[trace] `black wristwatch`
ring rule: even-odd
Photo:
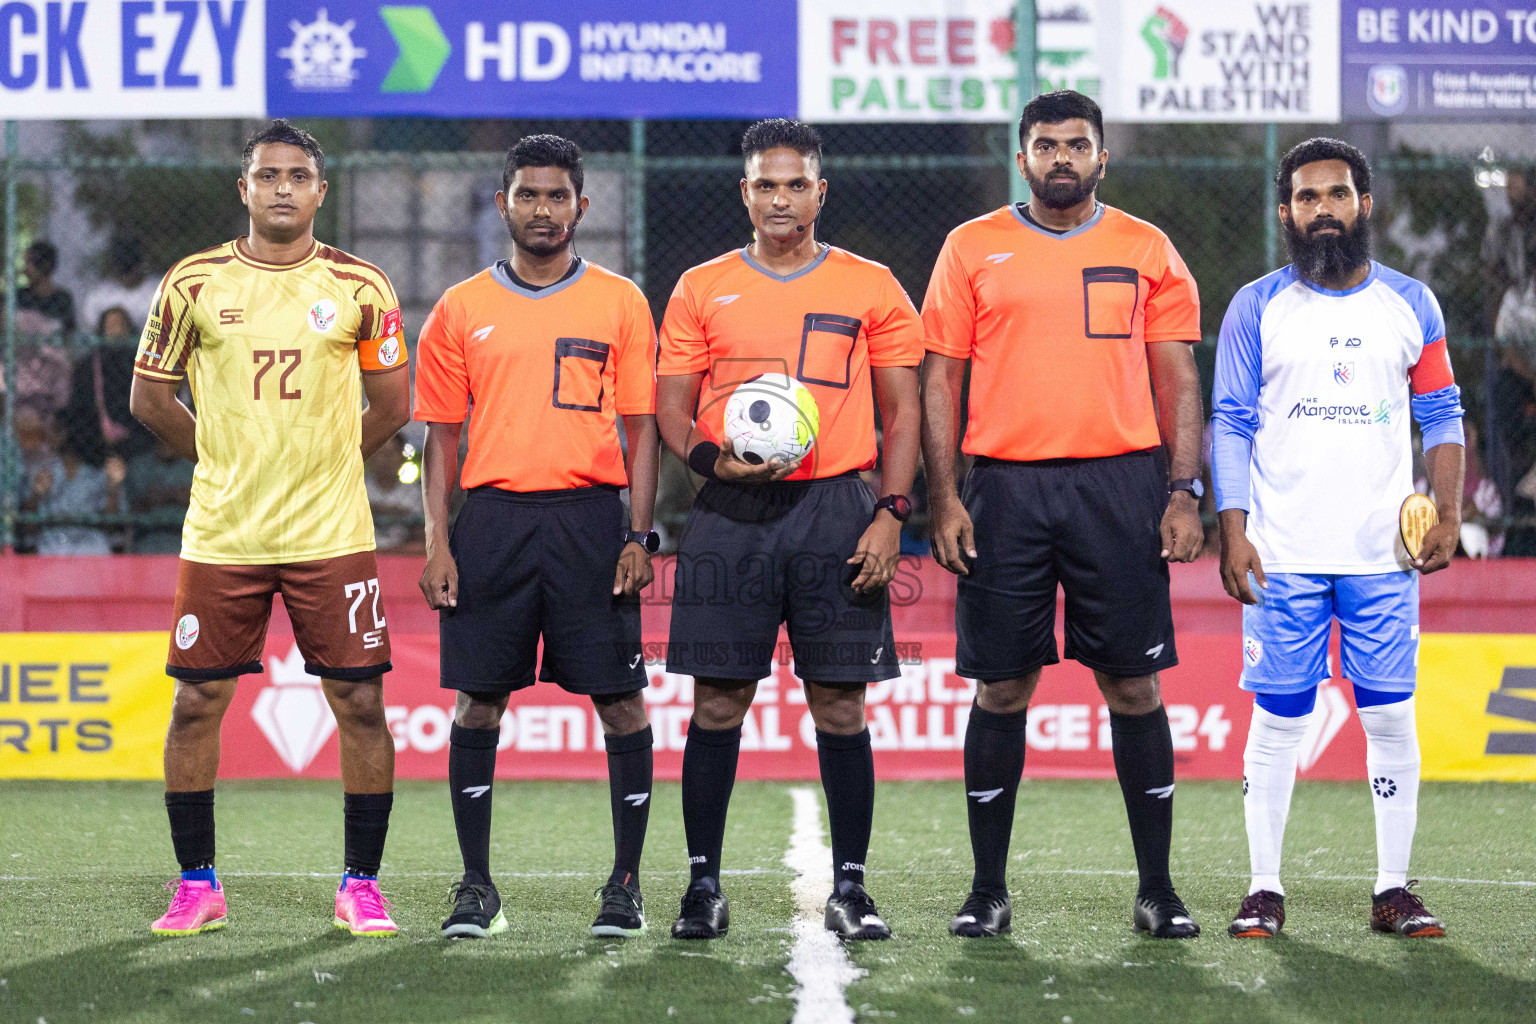
[[[1186,478],[1169,481],[1169,493],[1182,490],[1190,493],[1197,501],[1203,497],[1205,491],[1202,481],[1198,478]]]
[[[909,497],[899,494],[893,494],[880,498],[874,506],[875,514],[884,509],[900,522],[906,522],[912,511],[912,503]]]
[[[626,531],[623,538],[625,543],[638,543],[649,553],[654,554],[659,550],[660,538],[657,532],[653,530],[647,531],[635,531]]]

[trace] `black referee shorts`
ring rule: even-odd
[[[780,623],[786,623],[797,675],[803,680],[851,689],[899,675],[887,590],[861,596],[849,586],[860,568],[846,564],[872,519],[875,498],[854,472],[834,478],[747,485],[707,481],[696,497],[680,542],[675,572],[667,666],[669,672],[749,683],[769,675]]]
[[[622,549],[623,505],[616,489],[602,487],[536,492],[510,492],[490,486],[471,490],[453,527],[449,545],[459,571],[458,607],[440,611],[441,687],[455,690],[503,693],[533,685],[540,636],[543,640],[543,658],[538,678],[577,694],[600,695],[630,692],[647,686],[647,674],[642,659],[640,597],[613,597],[612,590],[617,560]]]
[[[1104,673],[1119,676],[1145,675],[1177,665],[1169,593],[1169,570],[1161,554],[1160,522],[1168,500],[1164,469],[1155,449],[1104,458],[1011,462],[978,458],[966,481],[962,500],[973,520],[977,557],[969,575],[959,577],[956,608],[957,675],[987,681],[1017,678],[1058,660],[1054,630],[1057,585],[1065,592],[1065,656]]]

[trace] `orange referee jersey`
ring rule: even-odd
[[[812,452],[788,479],[824,478],[874,467],[877,455],[870,367],[918,366],[923,352],[923,328],[915,307],[887,267],[835,247],[826,247],[811,265],[792,275],[778,275],[759,264],[744,247],[686,271],[674,289],[662,324],[658,374],[679,376],[705,371],[696,418],[702,433],[718,443],[722,437],[725,404],[736,385],[764,373],[781,373],[800,380],[814,394],[820,412],[820,430]]]
[[[1059,236],[1026,220],[1015,206],[1006,207],[957,227],[947,238],[930,281],[923,308],[926,349],[951,357],[972,360],[968,422],[962,447],[967,454],[1017,461],[1106,456],[1154,447],[1160,443],[1145,347],[1149,343],[1199,341],[1199,301],[1196,283],[1169,239],[1155,226],[1102,204],[1089,222]]]
[[[603,484],[625,486],[628,482],[617,432],[616,415],[654,414],[655,332],[645,297],[630,280],[581,260],[573,276],[542,289],[526,289],[509,275],[505,260],[446,291],[426,321],[418,341],[415,420],[459,424],[469,415],[469,445],[460,480],[465,489],[487,484],[510,491],[560,490]]]

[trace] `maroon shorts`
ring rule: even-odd
[[[315,561],[273,565],[219,565],[180,560],[167,674],[180,680],[203,682],[263,672],[261,661],[274,593],[280,593],[294,629],[296,643],[310,675],[345,681],[367,680],[391,669],[390,646],[373,550]]]

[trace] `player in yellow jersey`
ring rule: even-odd
[[[382,674],[390,669],[390,647],[379,587],[363,462],[409,419],[409,384],[399,305],[388,279],[377,267],[314,240],[313,221],[326,193],[323,152],[310,134],[278,119],[247,141],[238,191],[250,217],[249,234],[188,257],[170,268],[157,293],[138,349],[131,412],[171,448],[197,464],[184,532],[167,671],[177,682],[164,759],[172,842],[183,873],[168,913],[151,926],[156,935],[192,935],[227,923],[225,897],[214,870],[213,789],[218,770],[220,725],[240,675],[259,671],[273,594],[281,592],[307,672],[320,677],[338,726],[345,809],[345,864],[333,923],[357,936],[396,933],[377,882],[392,800],[394,751],[382,700]],[[175,397],[184,380],[190,384],[196,415]]]

